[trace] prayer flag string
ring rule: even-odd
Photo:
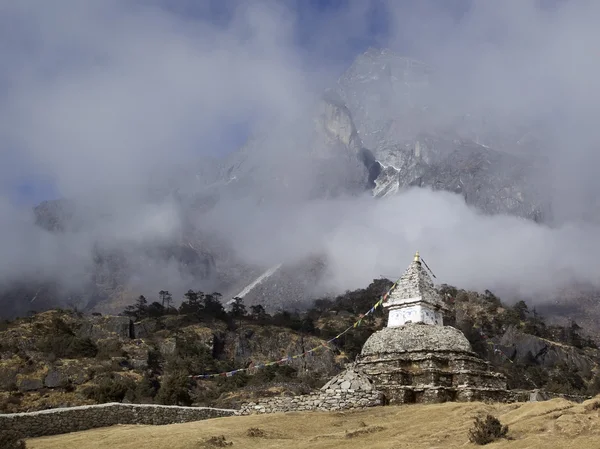
[[[388,297],[397,286],[399,280],[397,280],[379,299],[376,304],[365,313],[359,315],[359,319],[354,323],[336,336],[325,342],[320,345],[296,355],[288,355],[280,360],[256,364],[253,362],[246,368],[242,368],[230,371],[217,373],[190,375],[188,377],[196,379],[204,379],[222,377],[230,377],[241,372],[253,372],[259,369],[267,366],[280,365],[298,358],[306,356],[312,356],[318,350],[322,348],[330,350],[329,344],[330,344],[337,340],[351,330],[360,326],[365,317],[371,314],[386,301]]]

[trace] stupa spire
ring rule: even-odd
[[[420,255],[418,251],[414,255],[413,260],[398,282],[396,287],[383,304],[389,311],[387,327],[395,327],[410,323],[419,322],[432,325],[443,325],[443,316],[446,306],[436,289],[427,271],[422,267]]]
[[[421,263],[419,252],[420,251],[416,251],[415,255],[414,256],[413,262],[417,263]]]

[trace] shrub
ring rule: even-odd
[[[491,415],[487,415],[485,419],[477,418],[476,419],[473,426],[469,431],[469,441],[478,445],[484,445],[501,438],[505,438],[508,432],[508,426],[503,426],[498,419]]]
[[[588,412],[599,410],[600,410],[600,401],[596,401],[586,404],[585,409]]]
[[[48,354],[52,354],[59,358],[72,358],[95,357],[98,352],[98,348],[90,338],[80,338],[70,334],[63,333],[49,336],[39,342],[37,349]]]
[[[160,373],[164,360],[160,351],[154,348],[148,352],[147,363],[148,367],[152,372],[156,373]]]
[[[164,405],[180,405],[189,406],[192,402],[189,392],[190,380],[185,371],[181,371],[164,377],[166,378],[163,381],[156,397],[157,402]]]
[[[219,436],[215,436],[211,437],[205,441],[203,446],[206,448],[215,448],[232,446],[233,444],[232,442],[228,442],[223,434]]]
[[[71,358],[88,357],[95,357],[98,352],[98,348],[90,338],[80,338],[76,336],[71,328],[62,319],[54,317],[52,321],[49,335],[38,343],[37,349],[48,354],[53,354],[57,357]]]
[[[288,365],[274,365],[270,366],[266,366],[256,371],[254,375],[250,376],[248,383],[252,385],[262,385],[274,381],[286,381],[294,378],[298,375],[296,369]]]
[[[266,432],[263,430],[259,428],[249,428],[246,433],[248,437],[258,438],[262,438],[266,437]]]
[[[26,447],[25,442],[22,440],[20,438],[16,432],[9,430],[2,430],[0,433],[0,447],[3,449],[25,449]]]
[[[240,372],[230,377],[217,377],[217,384],[221,392],[232,391],[241,388],[245,387],[251,380],[251,376],[250,376],[244,372]]]
[[[219,370],[218,361],[214,359],[211,352],[206,346],[199,344],[196,339],[188,336],[176,337],[176,349],[174,354],[168,356],[165,372],[169,372],[186,371],[190,373],[200,373]]]
[[[0,411],[4,413],[10,413],[18,410],[18,408],[21,404],[22,398],[21,400],[21,395],[17,393],[18,394],[9,394],[9,396],[4,399],[0,400]]]
[[[79,338],[75,337],[71,340],[66,356],[69,357],[95,357],[98,350],[96,346],[92,340],[88,338]]]
[[[89,399],[91,399],[98,403],[117,402],[121,402],[126,396],[130,397],[133,396],[136,386],[134,381],[123,377],[109,377],[101,380],[97,386],[87,388],[84,392],[85,396]]]
[[[197,405],[212,406],[214,401],[220,397],[222,393],[221,388],[215,384],[217,383],[210,381],[205,382],[199,382],[191,389],[190,393],[190,397],[193,404]]]
[[[160,386],[157,380],[152,378],[145,374],[141,381],[136,385],[135,392],[135,398],[136,402],[151,402],[156,395]]]
[[[125,353],[122,348],[122,343],[115,339],[105,339],[107,340],[102,340],[97,343],[98,350],[96,356],[97,358],[106,360],[112,357],[121,357],[125,355]]]

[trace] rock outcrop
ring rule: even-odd
[[[564,364],[571,366],[583,377],[589,377],[596,366],[595,360],[599,354],[597,350],[591,350],[588,356],[585,352],[574,347],[550,341],[545,339],[521,332],[514,327],[509,327],[502,337],[498,339],[498,344],[504,354],[512,360],[519,362],[530,363],[533,361],[537,364],[546,368],[552,368],[559,365]]]
[[[82,322],[77,332],[77,335],[83,338],[88,338],[95,340],[117,337],[118,338],[125,339],[134,338],[131,320],[129,317],[123,316],[92,316]]]
[[[375,180],[374,194],[379,197],[392,195],[410,186],[419,186],[459,193],[466,202],[489,214],[505,213],[536,220],[546,219],[550,211],[541,192],[536,190],[529,181],[539,167],[528,159],[480,144],[473,139],[476,132],[463,133],[460,125],[443,114],[436,94],[432,68],[423,62],[403,57],[387,49],[380,50],[372,48],[357,57],[349,69],[340,78],[334,92],[351,116],[358,136],[380,165],[380,173]]]
[[[330,380],[320,390],[326,392],[330,390],[353,391],[364,391],[369,392],[375,390],[372,380],[362,372],[356,369],[353,365]]]
[[[314,410],[327,411],[332,411],[350,409],[357,409],[382,405],[383,394],[374,388],[370,379],[363,373],[351,366],[340,374],[334,377],[317,392],[306,395],[287,397],[266,398],[258,401],[245,404],[241,407],[240,413],[244,415],[248,414]]]

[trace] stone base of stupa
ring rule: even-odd
[[[411,403],[430,403],[452,401],[509,401],[510,394],[506,387],[506,379],[502,374],[493,372],[488,362],[480,359],[473,353],[466,337],[457,329],[447,326],[434,326],[415,323],[393,328],[385,328],[375,333],[368,339],[356,361],[356,367],[372,381],[375,388],[384,394],[386,403],[392,404]]]

